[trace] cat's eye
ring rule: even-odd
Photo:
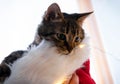
[[[57,33],[57,38],[61,40],[66,40],[66,36],[63,34],[61,34]]]
[[[75,42],[80,42],[81,41],[80,37],[76,37],[75,40]]]

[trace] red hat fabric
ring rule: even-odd
[[[78,74],[79,80],[79,84],[96,84],[94,80],[91,78],[90,71],[90,60],[86,61],[83,65],[85,66],[81,68],[76,71],[77,76]]]

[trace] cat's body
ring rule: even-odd
[[[10,76],[11,72],[10,67],[12,67],[12,64],[17,60],[22,57],[23,57],[23,54],[26,53],[27,53],[27,51],[19,50],[20,51],[15,51],[11,53],[11,54],[6,57],[5,58],[0,65],[0,84],[3,84],[4,80]]]
[[[81,67],[82,67],[82,65],[88,58],[88,52],[89,50],[87,38],[85,35],[83,28],[82,30],[82,26],[83,20],[91,13],[77,14],[71,14],[61,13],[60,9],[58,5],[54,3],[50,6],[49,7],[44,16],[43,19],[42,23],[39,25],[36,36],[34,41],[30,46],[30,50],[26,51],[23,52],[20,57],[18,56],[16,56],[20,59],[14,59],[10,67],[9,74],[7,77],[9,77],[5,80],[4,84],[60,84],[64,82],[69,76],[70,75],[75,72],[75,70]],[[5,66],[9,65],[9,63],[8,62]],[[36,47],[31,47],[31,46],[35,46]],[[14,54],[13,58],[14,57],[16,57]]]
[[[51,48],[52,44],[45,41],[43,41],[36,47],[38,48],[33,48],[30,52],[23,57],[17,61],[16,62],[11,68],[11,69],[13,73],[10,77],[5,83],[6,84],[58,84],[56,83],[60,84],[66,80],[68,76],[73,74],[76,69],[80,68],[84,62],[88,59],[88,52],[86,54],[86,49],[87,51],[89,50],[88,45],[84,43],[81,45],[86,45],[82,48],[79,47],[79,46],[75,48],[73,53],[72,51],[71,54],[67,55],[60,54],[56,51],[56,47],[52,47]]]

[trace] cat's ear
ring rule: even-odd
[[[57,3],[54,3],[50,5],[45,13],[44,18],[45,21],[58,22],[62,21],[63,19],[63,14],[61,12],[60,8]]]
[[[82,25],[84,20],[92,13],[94,12],[90,12],[86,13],[76,14],[75,20],[76,19],[79,23],[81,25]]]

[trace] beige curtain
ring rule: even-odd
[[[86,31],[89,35],[91,40],[91,53],[92,51],[90,59],[91,60],[91,64],[92,70],[91,68],[92,75],[95,80],[97,84],[113,84],[112,76],[111,76],[110,72],[106,58],[106,55],[103,53],[102,52],[105,52],[105,51],[102,41],[99,31],[99,27],[97,25],[96,19],[94,13],[87,19],[86,19],[84,27]],[[77,0],[79,5],[80,11],[81,12],[87,12],[92,11],[95,9],[92,6],[92,4],[90,0]],[[101,53],[101,49],[102,51]]]

